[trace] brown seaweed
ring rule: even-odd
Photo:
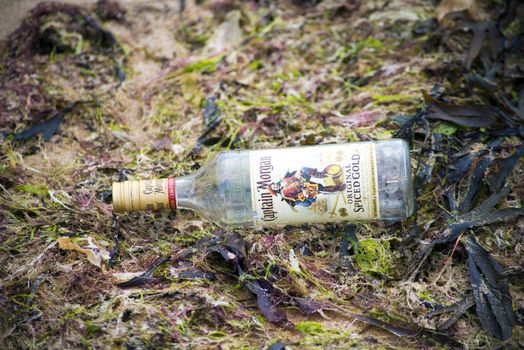
[[[76,101],[69,103],[66,107],[53,111],[43,111],[33,118],[38,119],[36,120],[45,118],[51,114],[51,118],[30,127],[13,136],[13,141],[24,141],[34,137],[39,134],[42,134],[43,141],[49,141],[52,136],[59,130],[59,127],[66,115],[74,110],[77,106],[81,105],[94,103],[94,101]]]
[[[468,251],[468,262],[470,278],[474,298],[478,316],[483,327],[487,332],[496,337],[503,340],[508,340],[511,336],[513,326],[517,324],[517,319],[513,309],[512,300],[507,282],[501,275],[503,268],[484,248],[477,243],[473,236],[469,236],[465,243],[466,250]]]

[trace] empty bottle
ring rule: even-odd
[[[322,222],[388,220],[400,220],[412,215],[414,204],[409,150],[406,141],[395,139],[384,141],[368,142],[288,148],[220,152],[192,175],[174,178],[118,182],[113,184],[113,207],[115,212],[167,209],[185,209],[194,210],[204,217],[222,227],[235,228]]]

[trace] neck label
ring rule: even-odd
[[[128,181],[113,183],[113,207],[116,212],[148,210],[176,209],[176,186],[175,178],[167,178],[165,179],[156,179],[136,181]]]

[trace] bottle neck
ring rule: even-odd
[[[178,177],[175,179],[176,183],[176,200],[177,208],[186,209],[190,209],[197,210],[198,206],[195,200],[195,175],[189,175],[187,176]]]

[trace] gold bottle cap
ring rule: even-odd
[[[166,179],[159,179],[135,181],[113,182],[112,189],[113,209],[115,212],[138,211],[147,210],[176,209],[175,178],[168,178]]]

